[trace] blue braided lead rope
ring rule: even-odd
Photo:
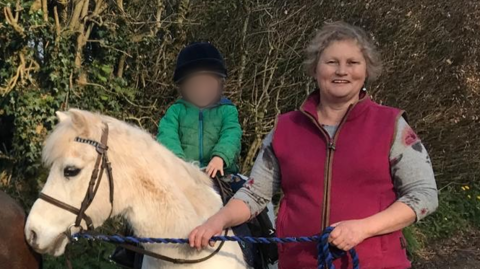
[[[333,231],[334,227],[328,227],[322,234],[321,236],[299,237],[285,237],[281,238],[277,237],[273,237],[229,236],[216,236],[212,237],[211,241],[229,241],[249,243],[260,244],[277,244],[292,243],[313,242],[317,242],[318,258],[318,269],[335,269],[333,262],[334,258],[330,250],[328,240],[329,235]],[[169,244],[189,244],[189,239],[169,238],[147,238],[128,236],[114,235],[92,234],[83,232],[81,233],[77,233],[72,236],[73,240],[85,239],[94,241],[97,240],[112,243],[117,243],[152,244],[156,243]],[[352,259],[353,269],[360,269],[358,256],[355,250],[351,249],[349,253]]]
[[[320,269],[335,269],[333,262],[334,258],[330,250],[330,245],[328,241],[330,234],[334,229],[333,227],[327,227],[322,234],[320,240],[317,241],[317,250],[318,254],[317,261],[318,261],[317,268]],[[353,248],[348,251],[350,255],[352,260],[353,269],[360,269],[359,260],[358,256],[354,248]]]
[[[167,244],[188,244],[190,240],[186,239],[166,238],[145,238],[129,236],[113,235],[91,234],[83,232],[72,235],[73,240],[77,240],[81,238],[89,240],[96,240],[113,243],[132,243],[139,244],[139,243],[146,244],[160,243]],[[322,236],[300,237],[286,237],[282,238],[274,237],[261,237],[241,236],[243,237],[235,236],[214,236],[210,241],[230,241],[250,243],[261,244],[273,244],[309,242],[316,242],[320,240]]]

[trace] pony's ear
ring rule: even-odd
[[[61,122],[62,122],[68,119],[69,117],[67,113],[59,111],[55,112],[55,113],[60,123]]]
[[[71,109],[68,111],[73,125],[77,130],[82,131],[86,130],[88,125],[88,120],[86,116],[83,112],[83,111],[76,109]]]

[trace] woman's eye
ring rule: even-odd
[[[64,172],[64,176],[68,178],[69,177],[74,177],[78,175],[80,173],[81,169],[78,168],[73,166],[67,166],[66,168],[65,166]]]

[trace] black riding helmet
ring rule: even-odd
[[[174,82],[178,84],[186,77],[195,72],[199,72],[201,71],[213,73],[223,78],[227,78],[227,71],[224,59],[216,47],[209,43],[205,42],[195,42],[182,49],[178,56],[173,78]]]

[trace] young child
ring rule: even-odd
[[[193,43],[182,50],[177,59],[177,64],[174,75],[174,81],[178,86],[181,96],[167,111],[165,115],[160,121],[157,140],[178,156],[186,161],[198,163],[201,168],[206,167],[206,173],[211,177],[216,177],[218,172],[222,177],[222,181],[229,183],[233,192],[237,191],[246,180],[243,176],[238,174],[237,159],[240,152],[242,131],[238,118],[238,111],[231,101],[222,97],[224,83],[227,73],[223,58],[218,50],[212,45],[208,43]],[[266,221],[257,220],[251,224],[241,225],[233,228],[234,233],[239,236],[251,236],[250,227],[255,231],[268,231],[268,236],[271,236],[272,225],[267,216],[267,210],[260,214]],[[264,251],[251,244],[241,244],[247,263],[256,269],[260,268],[264,269],[266,264]],[[259,234],[255,236],[267,236],[263,233]]]
[[[178,86],[181,97],[167,111],[165,115],[160,121],[157,140],[178,156],[188,162],[196,162],[201,168],[205,168],[206,172],[210,177],[215,177],[219,172],[221,176],[238,173],[237,159],[240,153],[242,132],[238,117],[238,111],[231,101],[222,96],[225,78],[228,76],[223,57],[211,43],[201,43],[194,43],[184,48],[178,56],[173,79]]]

